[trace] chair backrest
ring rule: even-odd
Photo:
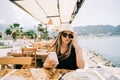
[[[37,49],[35,48],[22,48],[22,55],[24,56],[25,54],[25,56],[29,54],[30,55],[36,54]]]
[[[34,57],[33,61],[32,59],[32,63],[31,67],[37,67],[36,52],[38,50],[35,48],[22,48],[22,54],[24,57],[29,56],[30,57]]]
[[[1,69],[8,68],[12,69],[11,68],[9,65],[9,64],[13,64],[13,65],[17,64],[21,64],[22,66],[22,68],[29,68],[31,64],[32,60],[32,58],[30,57],[0,57],[0,59]]]
[[[37,43],[33,43],[32,46],[33,48],[40,49],[42,46],[41,45]]]

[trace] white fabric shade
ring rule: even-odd
[[[84,1],[85,0],[9,0],[11,1],[21,8],[35,18],[41,22],[42,24],[49,25],[48,23],[51,18],[52,24],[54,27],[58,27],[64,24],[70,24],[73,20],[79,9]]]

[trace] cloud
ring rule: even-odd
[[[1,19],[0,20],[0,24],[5,24],[5,20]]]

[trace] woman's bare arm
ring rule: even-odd
[[[73,33],[74,37],[72,40],[73,45],[75,49],[76,55],[76,60],[78,68],[84,68],[85,65],[84,60],[82,54],[82,50],[78,44],[78,41],[75,33],[74,35]]]
[[[85,65],[84,60],[82,54],[82,49],[78,46],[79,47],[75,47],[76,56],[76,60],[78,68],[84,68]]]

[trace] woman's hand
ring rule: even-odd
[[[55,68],[57,66],[57,62],[56,62],[53,60],[48,56],[45,61],[43,65],[44,68]]]

